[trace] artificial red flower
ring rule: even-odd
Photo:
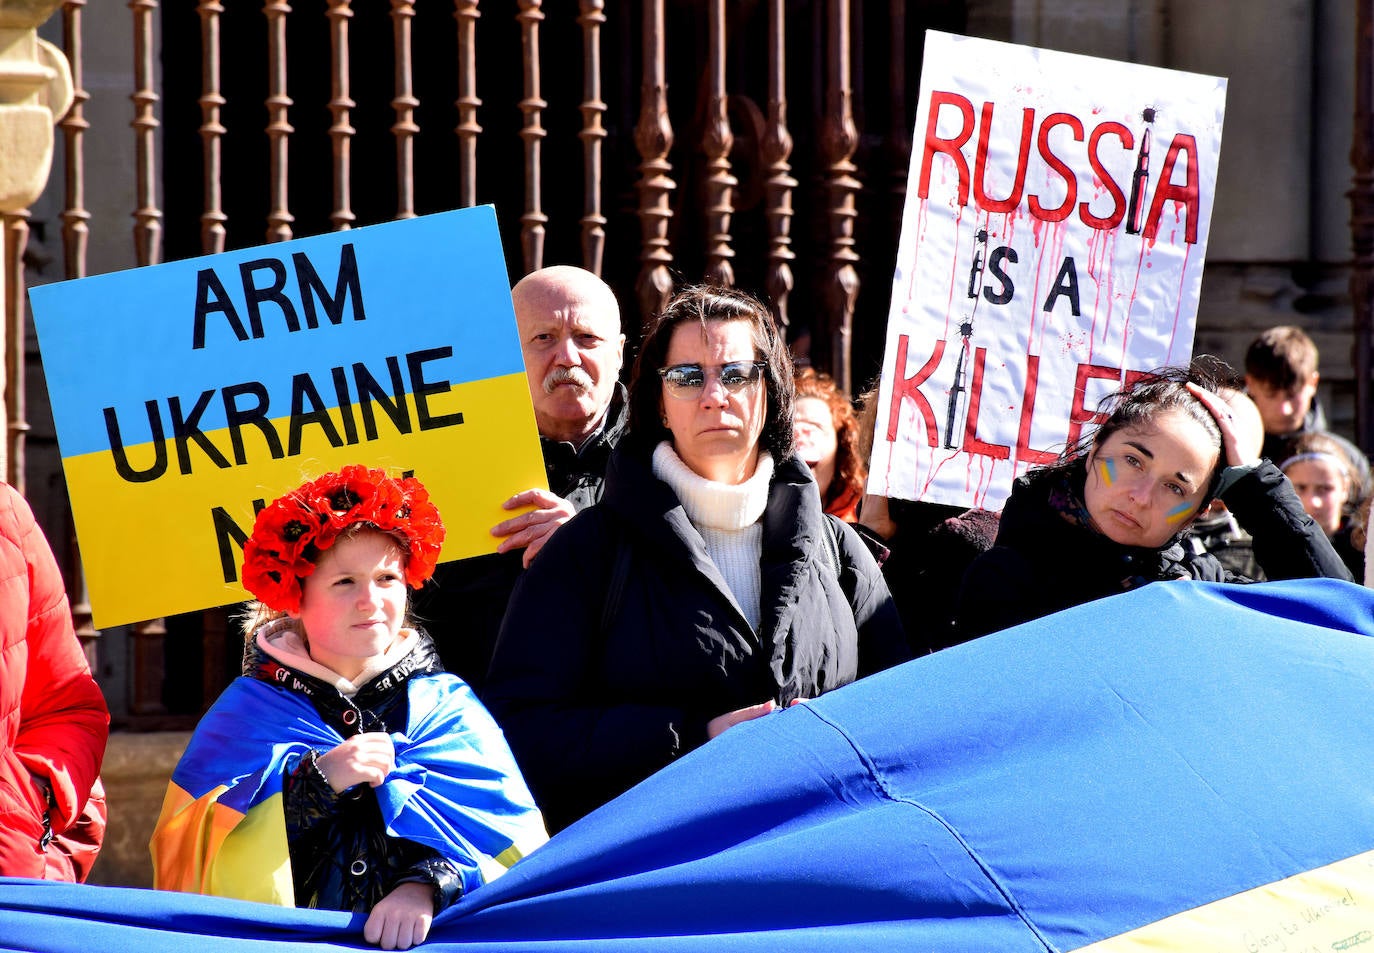
[[[442,519],[423,485],[412,477],[392,479],[383,470],[350,464],[336,473],[328,473],[275,500],[258,514],[252,535],[244,546],[244,561],[241,574],[243,585],[270,609],[287,612],[298,611],[301,597],[300,580],[313,572],[318,554],[333,545],[341,531],[355,523],[367,523],[387,532],[399,532],[407,539],[406,582],[417,589],[433,574],[445,535]]]

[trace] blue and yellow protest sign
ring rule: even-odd
[[[499,505],[514,492],[546,483],[494,211],[485,206],[34,288],[30,295],[96,625],[108,626],[247,599],[238,579],[241,550],[258,508],[310,477],[354,462],[414,474],[427,486],[447,525],[446,561],[496,549],[488,528],[509,515]]]

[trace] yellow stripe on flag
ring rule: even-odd
[[[1305,953],[1309,951],[1374,952],[1374,850],[1341,861],[1228,897],[1078,949],[1075,953],[1158,953],[1162,951],[1225,951],[1237,953]]]
[[[272,796],[243,814],[217,802],[227,788],[221,784],[197,800],[175,783],[169,785],[150,846],[153,859],[155,888],[249,900],[284,906],[294,906],[294,890],[280,793]]]

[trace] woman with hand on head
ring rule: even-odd
[[[675,296],[646,332],[631,381],[628,432],[611,457],[602,500],[563,527],[523,577],[507,611],[489,675],[486,698],[502,724],[552,830],[565,826],[729,727],[816,696],[908,657],[896,610],[875,561],[850,527],[823,514],[810,469],[794,455],[792,370],[789,353],[766,307],[744,292],[697,286]]]
[[[1104,422],[1055,463],[1033,469],[1017,480],[1003,510],[994,547],[977,558],[966,572],[959,596],[958,627],[962,638],[974,637],[1151,582],[1172,579],[1249,582],[1226,571],[1210,553],[1196,553],[1181,544],[1188,527],[1214,496],[1220,495],[1243,528],[1253,537],[1255,557],[1269,579],[1325,576],[1349,580],[1350,575],[1319,526],[1307,516],[1289,481],[1276,466],[1258,456],[1263,434],[1237,417],[1218,391],[1220,383],[1200,369],[1167,368],[1147,375],[1106,400]]]
[[[258,599],[247,621],[243,671],[203,717],[174,773],[152,841],[156,887],[368,914],[363,937],[385,949],[406,949],[424,940],[434,915],[547,840],[542,820],[497,726],[463,681],[443,672],[429,635],[408,623],[408,587],[420,587],[434,569],[445,533],[439,515],[418,480],[390,478],[381,470],[354,465],[307,483],[262,509],[244,549],[243,583]]]

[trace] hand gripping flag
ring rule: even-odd
[[[157,887],[292,906],[294,897],[282,805],[284,772],[311,747],[329,750],[345,739],[322,722],[306,697],[244,676],[234,681],[204,717],[173,775],[151,843]],[[405,732],[393,734],[397,765],[376,793],[388,834],[426,844],[455,861],[463,872],[465,893],[496,877],[523,855],[547,839],[540,816],[496,726],[465,684],[450,675],[411,678],[408,683],[410,721]]]

